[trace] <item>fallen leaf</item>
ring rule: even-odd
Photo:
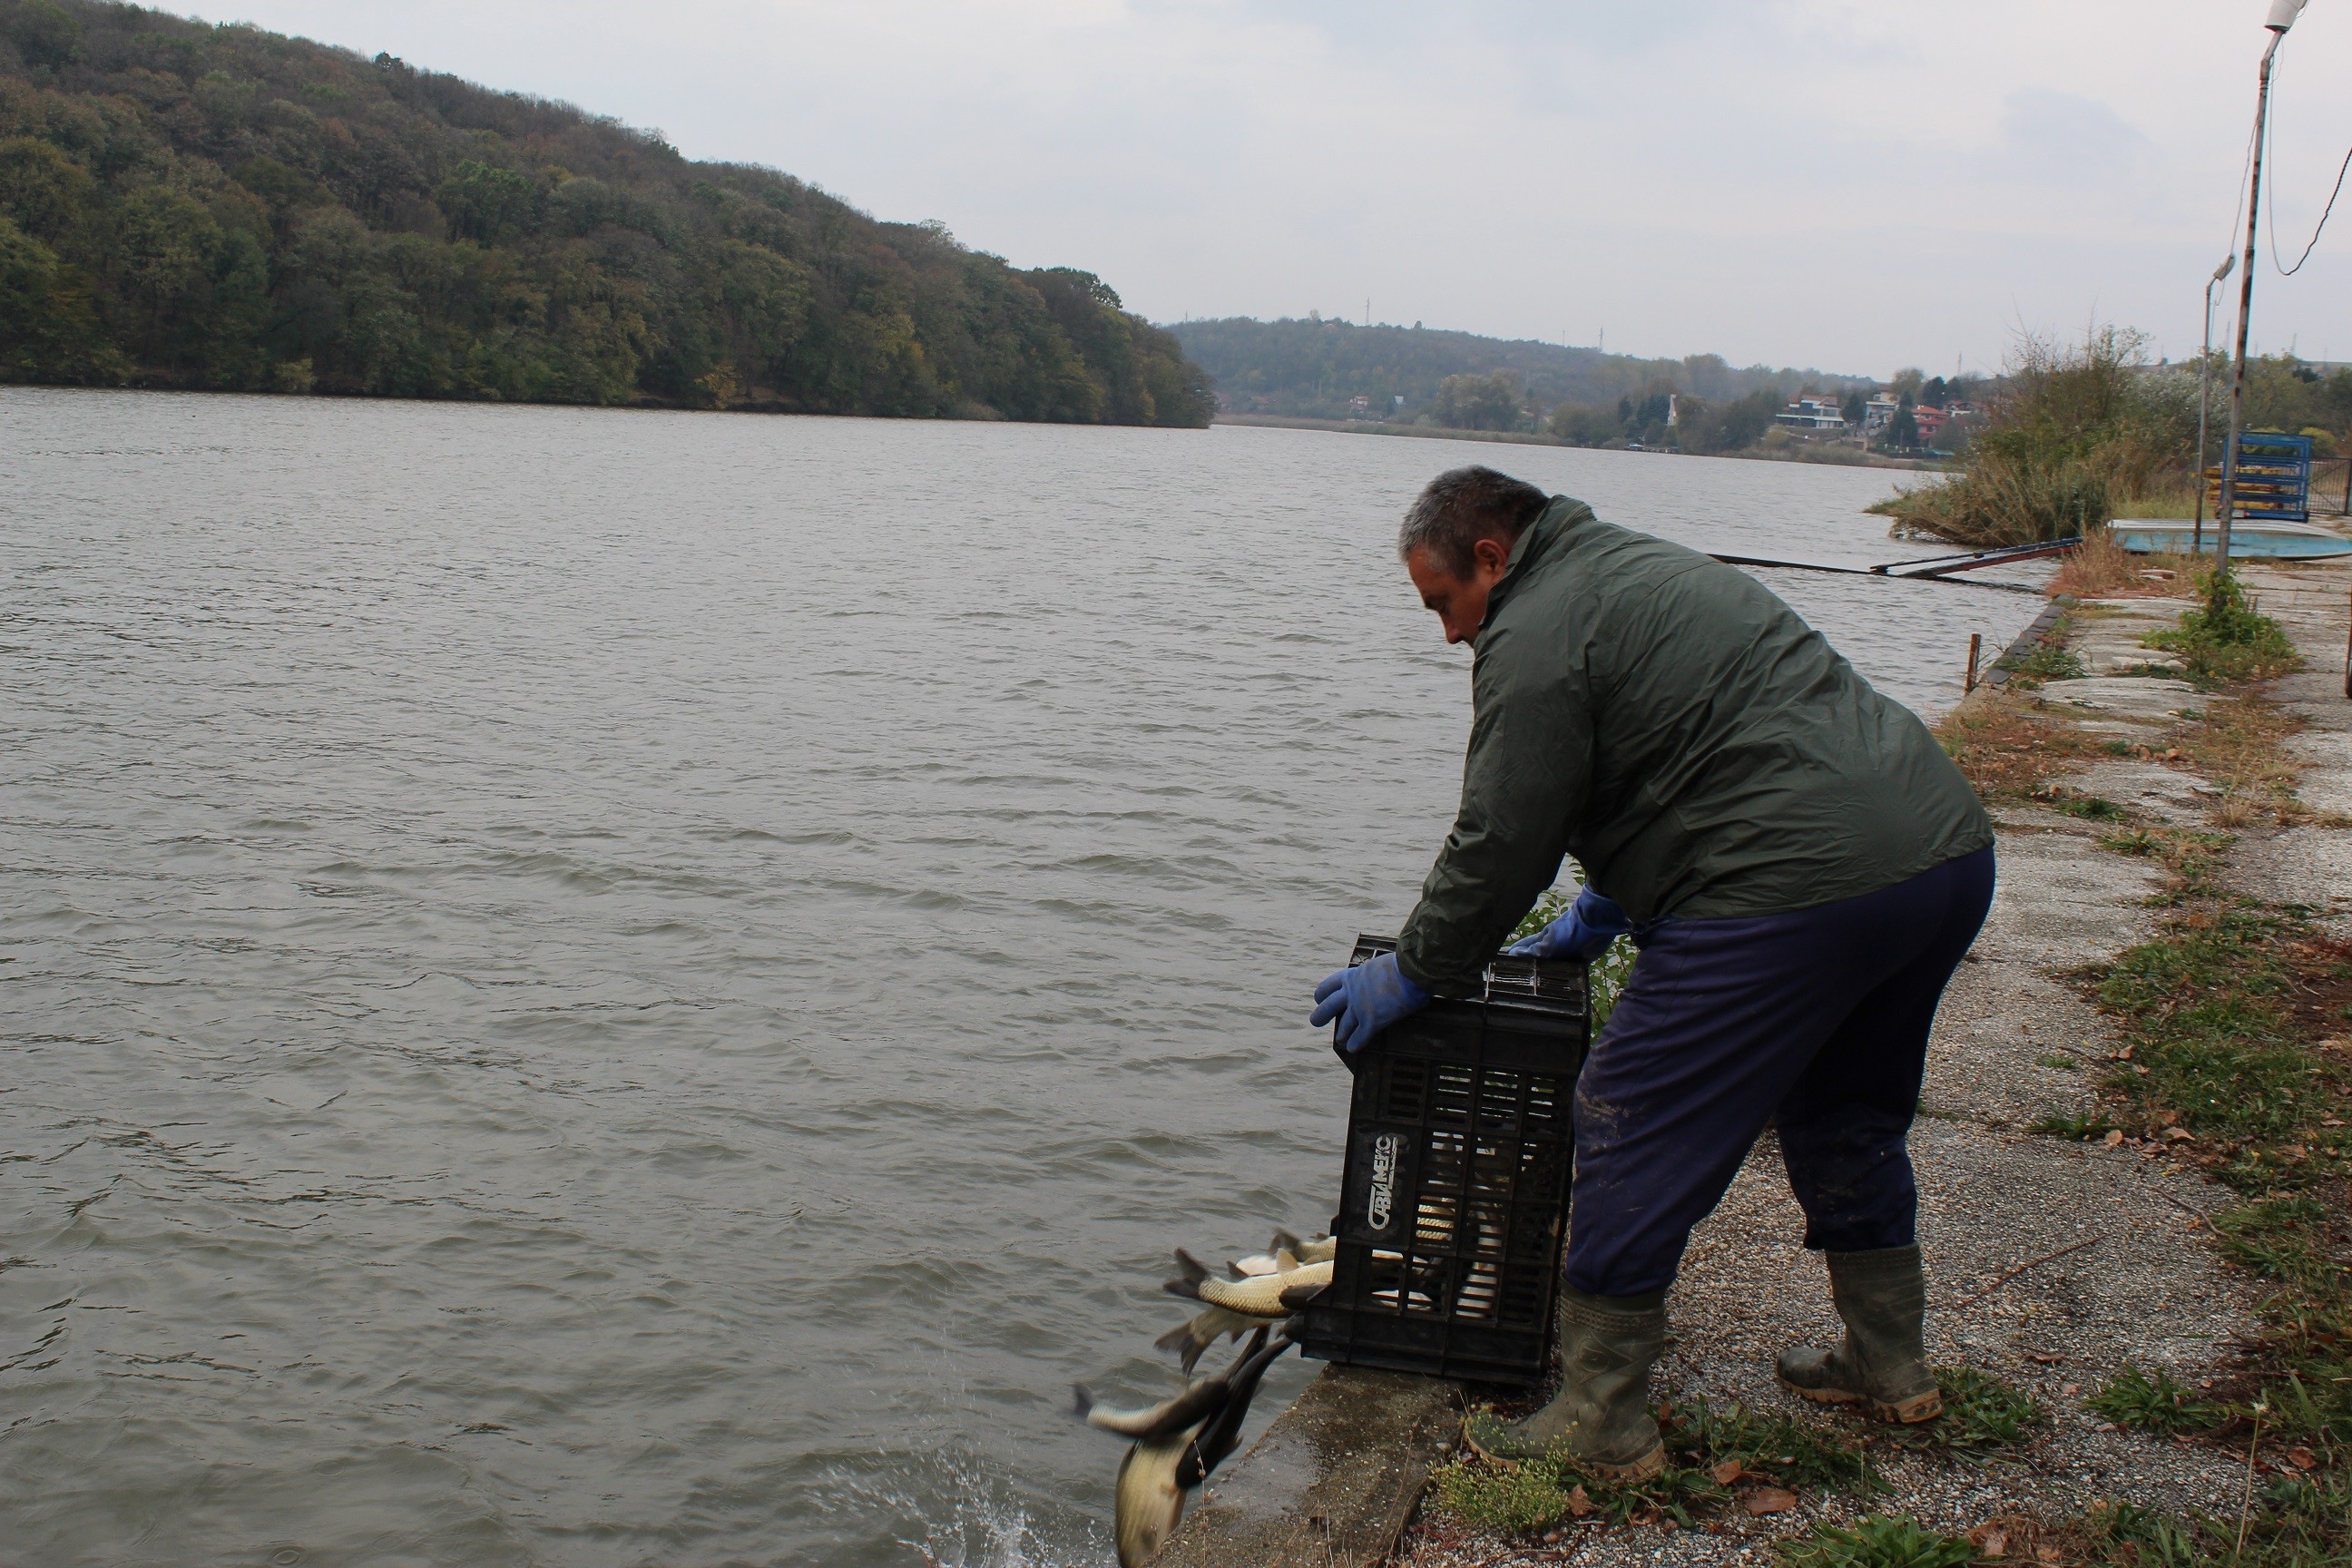
[[[1761,1516],[1789,1511],[1798,1507],[1798,1500],[1793,1493],[1779,1488],[1764,1487],[1751,1491],[1743,1498],[1741,1506],[1750,1516]]]
[[[1713,1467],[1709,1473],[1715,1483],[1719,1486],[1729,1487],[1738,1480],[1744,1472],[1744,1468],[1740,1460],[1733,1458],[1723,1461]]]
[[[2168,1109],[2162,1111],[2158,1118],[2159,1124],[2166,1127],[2174,1127],[2181,1121],[2181,1113],[2177,1110]]]
[[[2073,1396],[2080,1394],[2080,1388],[2078,1384],[2071,1382],[2063,1384],[2061,1390],[2063,1395]]]
[[[1985,1558],[1999,1558],[2005,1554],[2008,1542],[2007,1529],[1997,1521],[1985,1521],[1969,1533],[1968,1539]]]
[[[2053,1546],[2044,1545],[2036,1549],[2036,1558],[2041,1563],[2056,1568],[2064,1562],[2060,1550]]]
[[[2290,1450],[2288,1457],[2290,1462],[2299,1468],[2306,1471],[2317,1468],[2318,1459],[2308,1448],[2298,1447]]]
[[[2184,1128],[2176,1126],[2168,1129],[2164,1135],[2168,1140],[2174,1142],[2194,1142],[2194,1133]]]
[[[2130,1045],[2126,1045],[2116,1052],[2113,1059],[2119,1060],[2128,1060],[2132,1058],[2136,1047]]]
[[[1597,1506],[1591,1500],[1580,1483],[1573,1487],[1567,1499],[1567,1510],[1571,1517],[1580,1519],[1587,1517],[1597,1511]]]
[[[2115,1129],[2108,1131],[2102,1142],[2108,1148],[2119,1147],[2124,1142],[2125,1135],[2120,1129]]]
[[[2306,1157],[2308,1152],[2305,1146],[2301,1144],[2289,1144],[2284,1146],[2280,1152],[2285,1157],[2292,1160],[2300,1160]]]

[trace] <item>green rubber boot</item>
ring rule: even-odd
[[[1925,1355],[1923,1338],[1925,1288],[1920,1248],[1915,1246],[1870,1251],[1826,1254],[1834,1303],[1847,1331],[1843,1345],[1834,1349],[1797,1348],[1782,1352],[1777,1363],[1780,1381],[1801,1396],[1823,1404],[1861,1404],[1882,1420],[1903,1424],[1921,1423],[1941,1415],[1940,1394]]]
[[[1650,1374],[1664,1342],[1664,1292],[1616,1299],[1590,1296],[1563,1286],[1557,1318],[1562,1372],[1562,1386],[1549,1405],[1522,1420],[1505,1423],[1489,1409],[1475,1410],[1465,1421],[1465,1440],[1488,1458],[1512,1460],[1550,1456],[1601,1481],[1636,1481],[1650,1479],[1665,1467],[1661,1436],[1647,1396]]]

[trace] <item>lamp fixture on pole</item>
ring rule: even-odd
[[[2251,308],[2254,272],[2262,164],[2273,58],[2283,38],[2305,7],[2308,0],[2273,0],[2264,26],[2273,34],[2262,58],[2258,79],[2258,99],[2249,183],[2249,201],[2229,428],[2223,458],[2217,514],[2217,559],[2210,608],[2218,614],[2227,596],[2231,527],[2235,508],[2235,485],[2239,444],[2242,429]]]

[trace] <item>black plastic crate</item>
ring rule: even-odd
[[[1497,956],[1489,966],[1480,999],[1439,999],[1388,1030],[1349,1062],[1354,1078],[1333,1285],[1305,1310],[1303,1353],[1337,1363],[1499,1384],[1528,1384],[1542,1376],[1549,1352],[1573,1152],[1572,1095],[1589,1040],[1588,973],[1583,962]],[[1350,964],[1395,949],[1392,938],[1360,937]]]

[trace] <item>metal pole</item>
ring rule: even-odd
[[[2259,68],[2258,104],[2249,184],[2249,212],[2244,249],[2230,423],[2223,458],[2217,514],[2217,561],[2210,608],[2218,615],[2227,592],[2238,448],[2242,430],[2252,296],[2253,288],[2262,161],[2273,58],[2285,31],[2274,27]]]
[[[2210,335],[2214,289],[2231,263],[2225,262],[2222,268],[2209,281],[2204,293],[2204,316],[2202,346],[2200,353],[2200,392],[2199,432],[2194,481],[2196,491],[2195,521],[2192,535],[2192,560],[2201,558],[2203,524],[2205,516],[2205,476],[2208,442],[2208,413],[2210,405]]]

